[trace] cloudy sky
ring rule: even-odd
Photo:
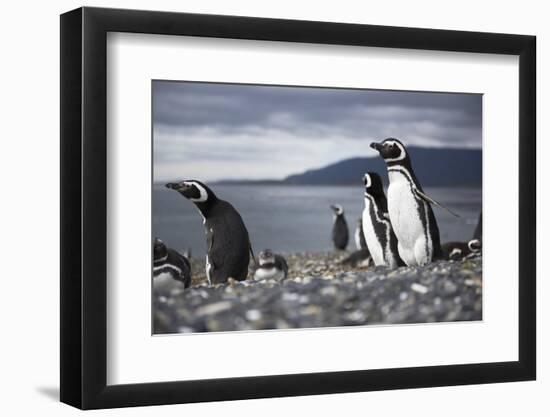
[[[376,154],[369,147],[370,141],[396,136],[406,144],[427,147],[481,147],[481,95],[369,90],[336,89],[163,81],[153,81],[153,119],[154,173],[155,181],[190,178],[208,181],[223,179],[278,179],[348,158]]]

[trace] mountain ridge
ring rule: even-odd
[[[433,148],[407,147],[411,159],[413,168],[420,183],[425,186],[482,186],[482,150],[466,148]],[[301,173],[292,174],[281,180],[227,180],[217,181],[218,184],[264,184],[315,185],[341,185],[356,184],[361,181],[364,173],[368,171],[374,171],[381,175],[383,181],[387,184],[387,172],[385,163],[380,156],[371,157],[355,157],[342,160],[319,168],[309,169]]]

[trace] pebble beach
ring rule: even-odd
[[[193,278],[192,287],[185,289],[177,280],[153,290],[153,333],[158,334],[239,331],[369,325],[466,321],[482,320],[482,256],[478,255],[461,261],[437,261],[422,267],[402,267],[391,270],[382,267],[345,265],[340,262],[350,253],[340,252],[299,252],[284,254],[289,266],[288,278],[282,281],[268,280],[256,281],[249,279],[241,282],[232,280],[225,284],[208,286],[204,270],[204,259],[191,258]]]

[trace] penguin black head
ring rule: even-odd
[[[165,186],[170,189],[177,191],[182,195],[191,201],[197,203],[204,203],[210,200],[216,198],[214,194],[206,185],[199,181],[195,180],[182,180],[182,181],[171,183],[167,183]]]
[[[375,142],[370,144],[370,147],[378,151],[381,157],[387,162],[392,162],[403,161],[409,158],[405,147],[402,142],[397,139],[393,138],[388,138],[379,143]]]
[[[368,172],[364,175],[363,180],[365,188],[365,194],[368,194],[374,197],[381,196],[379,195],[384,195],[383,187],[381,177],[377,173],[373,172]]]
[[[157,238],[155,238],[154,243],[153,254],[153,258],[155,262],[160,261],[162,261],[166,259],[168,255],[168,251],[166,246],[163,241]]]
[[[336,216],[340,216],[344,214],[344,210],[342,206],[338,204],[333,204],[335,205],[330,205],[330,207],[334,212]]]
[[[258,254],[259,264],[261,266],[268,264],[273,264],[275,261],[275,257],[273,253],[270,249],[266,249],[262,251]]]
[[[472,253],[476,253],[481,251],[482,245],[480,240],[476,239],[473,239],[468,242],[468,247]]]
[[[448,255],[450,260],[457,261],[463,258],[463,253],[462,249],[458,248],[453,248],[449,255]]]

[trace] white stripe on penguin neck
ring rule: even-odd
[[[406,158],[406,152],[404,148],[399,142],[393,141],[388,141],[384,143],[386,143],[390,144],[397,145],[400,150],[400,154],[398,157],[392,158],[385,158],[383,159],[387,162],[394,162],[398,161],[403,160]]]
[[[458,248],[454,248],[451,252],[449,256],[450,257],[451,257],[455,255],[461,256],[462,254],[462,250]]]
[[[371,179],[369,174],[365,174],[364,177],[366,180],[366,188],[371,187]]]
[[[190,201],[199,203],[202,202],[206,202],[208,198],[208,194],[205,188],[196,182],[192,181],[188,182],[185,182],[186,185],[192,185],[196,187],[199,191],[200,195],[198,198],[189,198]]]
[[[481,245],[479,240],[477,239],[473,239],[469,241],[467,245],[471,252],[477,252],[480,250],[479,246]],[[478,247],[475,246],[477,245]]]

